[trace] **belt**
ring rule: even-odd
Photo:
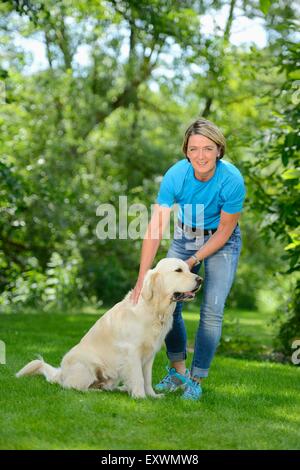
[[[183,222],[179,221],[178,220],[178,224],[181,229],[186,232],[190,233],[194,233],[195,235],[196,236],[201,234],[202,235],[211,235],[217,231],[217,228],[209,229],[204,229],[204,230],[197,227],[193,227],[185,225]]]

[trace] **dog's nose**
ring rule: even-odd
[[[202,284],[203,279],[199,276],[198,277],[197,275],[196,280],[198,284],[198,285]]]

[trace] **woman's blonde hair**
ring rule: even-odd
[[[199,118],[191,124],[185,132],[184,139],[182,147],[183,152],[187,157],[187,150],[189,137],[193,135],[202,135],[210,139],[216,143],[219,149],[219,154],[218,159],[220,159],[224,156],[226,147],[226,141],[224,136],[216,125],[210,121],[202,118]]]

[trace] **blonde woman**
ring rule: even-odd
[[[221,336],[224,306],[235,276],[241,248],[241,235],[238,223],[245,195],[244,181],[240,171],[232,164],[223,160],[226,144],[224,136],[217,126],[205,119],[198,119],[189,126],[185,134],[182,148],[185,158],[174,164],[164,175],[157,198],[154,212],[143,241],[138,279],[131,296],[132,302],[137,303],[146,272],[151,266],[160,244],[165,227],[169,222],[172,206],[177,203],[180,209],[175,235],[166,257],[176,257],[186,261],[191,271],[197,273],[203,262],[205,272],[203,299],[200,309],[200,321],[195,340],[194,354],[190,372],[186,367],[186,331],[182,316],[182,302],[178,302],[174,314],[173,326],[166,338],[167,355],[170,362],[168,373],[156,387],[156,391],[173,391],[179,388],[183,389],[183,398],[189,400],[198,400],[202,393],[201,382],[207,376]]]

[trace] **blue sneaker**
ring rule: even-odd
[[[168,373],[158,384],[154,386],[155,390],[159,392],[175,391],[181,388],[184,388],[188,381],[189,381],[190,375],[189,371],[187,368],[185,374],[183,375],[177,372],[175,368],[173,368],[165,367],[168,372]]]
[[[197,400],[201,398],[202,392],[201,384],[198,382],[191,379],[190,378],[186,384],[184,392],[182,396],[183,399],[188,400]]]

